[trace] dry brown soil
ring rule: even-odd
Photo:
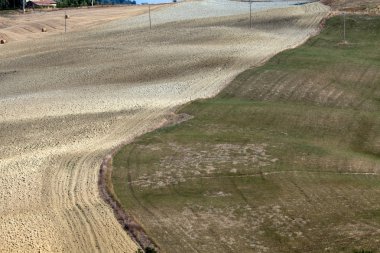
[[[9,41],[33,39],[45,37],[52,34],[63,33],[65,30],[65,13],[70,17],[66,21],[66,26],[67,32],[83,30],[92,27],[97,27],[107,22],[139,15],[148,12],[148,6],[102,6],[100,7],[89,8],[85,7],[81,8],[64,9],[47,11],[43,10],[29,11],[25,14],[15,12],[10,15],[0,14],[0,39],[5,39]],[[166,5],[155,5],[151,7],[153,10],[164,7]],[[42,28],[46,28],[47,32],[42,34]]]
[[[328,8],[318,3],[285,9],[268,11],[256,14],[256,29],[249,30],[247,16],[240,16],[171,23],[157,26],[151,31],[145,27],[141,28],[125,27],[107,24],[64,34],[45,36],[37,32],[40,27],[35,25],[35,33],[17,29],[5,19],[1,17],[2,33],[14,42],[0,46],[0,189],[0,252],[134,252],[137,246],[127,235],[115,219],[112,211],[99,196],[97,183],[99,170],[102,159],[112,148],[149,130],[161,123],[167,113],[174,107],[193,99],[213,96],[235,76],[249,66],[256,65],[279,51],[299,45],[317,30],[321,19],[327,15]],[[110,8],[89,10],[88,19],[95,13],[106,16],[112,11],[125,18],[124,9]],[[70,20],[83,19],[83,27],[88,25],[83,17],[85,10],[77,10]],[[11,21],[22,26],[34,14]],[[53,24],[50,28],[62,32],[62,24]],[[137,7],[128,15],[134,15],[143,11]],[[27,39],[41,36],[39,40]],[[54,15],[49,13],[36,15]]]

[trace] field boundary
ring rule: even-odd
[[[112,161],[115,154],[123,147],[134,141],[137,137],[127,142],[122,143],[116,147],[107,155],[103,159],[100,167],[98,185],[101,198],[111,207],[116,218],[123,228],[132,239],[141,249],[153,248],[158,252],[159,248],[152,238],[149,237],[143,227],[136,221],[132,215],[128,214],[121,204],[113,190],[112,177]],[[324,29],[326,20],[332,17],[333,12],[331,11],[323,18],[322,18],[316,30],[308,35],[305,39],[295,45],[290,46],[267,57],[253,66],[249,66],[246,70],[256,68],[262,66],[274,56],[287,50],[294,49],[306,43],[309,39],[318,35]],[[176,114],[179,108],[180,108],[194,101],[189,101],[189,102],[171,109],[172,113],[167,114],[164,121],[146,132],[148,133],[166,127],[176,125],[191,119],[193,116],[185,114]],[[227,87],[240,73],[238,73],[223,89]],[[254,175],[255,176],[262,176],[262,174]],[[245,71],[244,69],[241,73]]]
[[[108,184],[112,183],[111,179],[112,171],[112,158],[115,153],[120,149],[116,147],[112,152],[105,157],[102,162],[100,167],[98,185],[101,198],[111,207],[116,218],[123,228],[131,238],[139,247],[143,249],[148,248],[153,248],[158,249],[157,245],[150,239],[141,225],[136,222],[134,218],[123,209],[121,205],[113,191],[113,187]]]
[[[135,220],[133,216],[127,213],[122,206],[113,190],[112,177],[112,159],[117,152],[123,147],[133,141],[133,140],[123,143],[114,148],[109,154],[104,157],[100,166],[98,183],[99,193],[101,197],[112,209],[117,220],[126,232],[137,245],[142,249],[151,248],[159,252],[159,247],[147,234],[142,226]],[[177,125],[193,118],[191,115],[185,114],[178,114],[171,112],[173,113],[168,113],[163,121],[146,132],[150,132],[165,127]],[[178,110],[175,107],[173,111]]]

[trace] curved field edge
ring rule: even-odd
[[[98,180],[99,191],[102,198],[112,209],[116,218],[120,224],[133,241],[143,249],[149,248],[154,249],[157,247],[154,242],[150,239],[142,227],[134,220],[132,216],[127,214],[125,210],[122,207],[122,205],[116,196],[114,192],[111,180],[112,167],[111,166],[111,157],[109,154],[102,162],[99,174],[99,182]]]
[[[113,151],[104,158],[101,164],[99,172],[99,178],[98,182],[99,192],[101,197],[112,209],[116,218],[120,224],[133,241],[138,245],[139,245],[140,249],[144,249],[145,251],[150,250],[150,252],[158,251],[159,249],[157,245],[152,238],[149,237],[144,229],[136,220],[132,215],[128,214],[126,210],[122,208],[122,204],[118,198],[114,190],[112,182],[112,157],[126,144],[122,144],[117,147],[113,149]],[[181,123],[187,120],[192,118],[192,116],[185,114],[172,114],[166,116],[164,120],[157,125],[154,129],[170,126],[176,125]]]
[[[262,67],[248,70],[241,74],[216,98],[194,102],[178,111],[194,115],[194,119],[177,126],[160,129],[139,138],[119,151],[114,158],[112,179],[114,189],[124,208],[139,220],[146,230],[166,252],[175,252],[179,250],[186,252],[199,251],[231,250],[263,252],[273,251],[280,252],[321,252],[350,252],[363,249],[372,250],[379,248],[378,233],[380,225],[379,204],[380,181],[378,177],[380,148],[379,141],[380,118],[379,112],[379,49],[374,46],[379,42],[380,17],[350,16],[348,20],[349,44],[341,44],[341,20],[339,16],[328,20],[326,29],[318,36],[311,39],[302,47],[279,54]]]
[[[120,26],[118,22],[78,33],[66,33],[64,42],[60,36],[48,36],[37,41],[21,41],[4,45],[1,51],[1,93],[0,106],[3,110],[0,127],[1,131],[0,166],[2,173],[0,232],[1,243],[0,251],[13,252],[47,251],[62,252],[134,252],[138,247],[123,230],[115,218],[112,209],[100,198],[98,186],[99,167],[104,156],[124,140],[130,140],[156,125],[171,108],[195,98],[212,96],[234,76],[246,68],[283,49],[299,43],[316,29],[319,22],[327,13],[327,8],[319,4],[270,11],[256,14],[256,28],[249,32],[247,16],[174,23],[156,26],[152,30],[136,28],[132,26]],[[278,18],[269,24],[265,21],[271,17]]]

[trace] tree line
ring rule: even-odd
[[[90,6],[92,5],[92,0],[56,0],[57,2],[57,7],[61,8],[68,7]],[[117,4],[136,4],[136,1],[126,0],[94,0],[94,5],[104,4],[108,5]]]
[[[0,9],[15,9],[20,7],[22,2],[19,1],[21,0],[0,0]]]

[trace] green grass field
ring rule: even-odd
[[[359,252],[363,251],[376,252],[380,247],[380,118],[380,17],[349,16],[347,24],[348,44],[342,44],[342,20],[339,16],[328,20],[324,31],[301,47],[281,53],[261,67],[247,70],[241,74],[216,98],[194,102],[181,108],[178,113],[192,114],[194,118],[182,124],[161,129],[145,135],[120,150],[114,158],[112,180],[116,196],[126,210],[138,220],[164,252]]]

